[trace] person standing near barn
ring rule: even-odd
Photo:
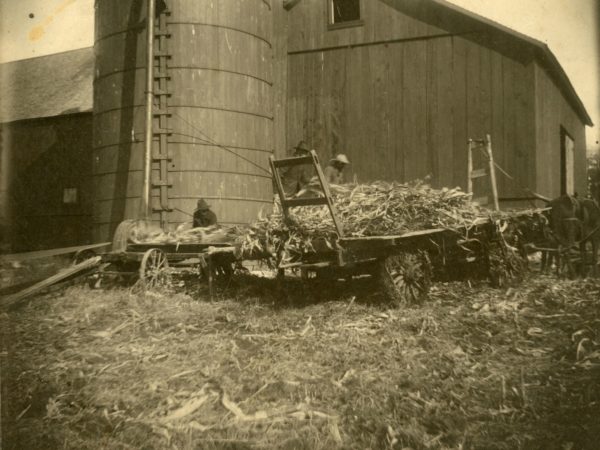
[[[204,199],[199,199],[197,203],[197,207],[193,214],[193,228],[202,227],[206,227],[217,224],[217,217],[215,213],[211,210],[209,206]]]
[[[328,165],[324,171],[325,178],[329,184],[342,184],[344,181],[343,172],[346,167],[350,162],[347,157],[343,154],[339,154],[335,156],[335,158],[331,159]]]

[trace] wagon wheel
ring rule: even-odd
[[[139,277],[146,288],[151,288],[164,285],[168,283],[169,279],[168,267],[169,267],[166,255],[162,250],[153,247],[145,252],[142,259],[139,270]]]
[[[428,257],[426,253],[400,253],[402,254],[391,255],[383,260],[378,262],[377,270],[382,287],[384,293],[389,300],[402,304],[406,303],[410,304],[420,302],[427,294],[431,284],[431,265]]]

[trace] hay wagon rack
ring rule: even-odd
[[[319,238],[312,243],[314,252],[308,252],[293,261],[280,262],[277,267],[281,276],[286,269],[298,270],[303,278],[346,278],[358,275],[368,274],[377,277],[384,292],[390,299],[402,301],[413,301],[427,294],[434,271],[442,265],[453,264],[455,270],[465,269],[467,264],[479,263],[484,258],[486,268],[490,269],[490,254],[499,238],[496,224],[492,219],[483,218],[461,229],[438,228],[408,232],[401,235],[383,236],[349,237],[345,235],[342,224],[337,215],[333,200],[316,152],[312,150],[306,155],[281,159],[270,158],[271,169],[286,221],[294,221],[289,214],[289,208],[316,205],[327,206],[331,215],[337,236],[331,241]],[[298,165],[311,165],[314,169],[322,196],[308,198],[288,197],[283,186],[280,170]]]

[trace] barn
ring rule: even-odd
[[[0,64],[0,91],[7,96],[0,104],[0,130],[1,134],[0,161],[0,204],[1,244],[3,252],[14,252],[63,247],[91,242],[92,192],[91,176],[92,166],[92,82],[94,62],[93,48],[87,48],[57,54]]]
[[[346,153],[352,162],[349,175],[363,181],[376,179],[407,180],[429,177],[434,186],[467,186],[467,141],[490,135],[495,160],[510,176],[498,175],[499,194],[505,205],[522,206],[529,195],[523,188],[529,188],[551,198],[565,192],[586,194],[586,159],[585,126],[593,123],[560,64],[545,44],[442,0],[317,0],[285,1],[286,10],[274,27],[276,37],[275,57],[280,89],[276,90],[276,103],[286,115],[274,119],[286,125],[276,128],[277,151],[288,148],[301,139],[308,141],[326,160],[338,152]]]
[[[272,204],[272,188],[268,166],[269,155],[284,156],[301,138],[316,149],[324,162],[337,153],[346,153],[352,162],[346,178],[365,182],[378,179],[405,181],[428,178],[433,186],[467,187],[467,141],[490,135],[495,160],[508,176],[497,174],[502,206],[529,206],[527,188],[551,198],[565,192],[586,194],[585,126],[593,123],[561,66],[547,45],[442,0],[240,0],[234,4],[186,0],[157,1],[154,47],[151,207],[153,221],[168,229],[189,221],[198,197],[207,199],[223,223],[248,223]],[[0,65],[2,92],[10,92],[11,102],[0,102],[1,155],[0,210],[4,251],[22,251],[110,240],[120,221],[139,216],[142,195],[145,143],[146,62],[145,3],[139,0],[107,1],[97,3],[95,47]],[[481,179],[474,189],[485,195],[486,185]]]

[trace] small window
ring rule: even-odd
[[[360,0],[329,0],[330,4],[330,8],[329,15],[330,25],[343,25],[341,26],[357,25],[361,24],[360,4]]]
[[[63,203],[66,204],[76,204],[77,202],[77,188],[64,188],[63,191]]]

